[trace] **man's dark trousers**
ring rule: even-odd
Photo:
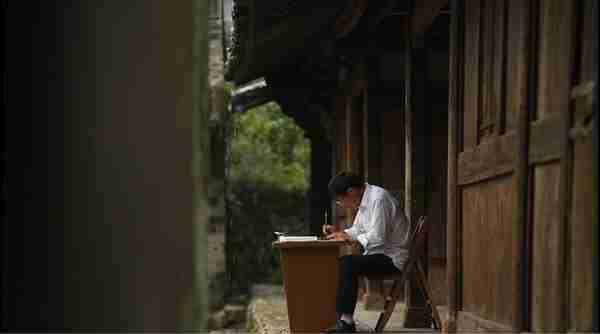
[[[375,254],[371,255],[349,255],[338,258],[339,264],[337,294],[336,309],[338,317],[342,314],[354,314],[358,293],[358,277],[363,275],[372,274],[384,274],[399,273],[400,271],[393,263],[390,257],[383,254]]]

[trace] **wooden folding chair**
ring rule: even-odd
[[[431,290],[428,283],[423,267],[419,259],[424,252],[426,244],[428,228],[429,228],[426,217],[420,217],[412,231],[410,238],[410,242],[409,257],[402,269],[401,273],[390,275],[367,275],[366,277],[370,279],[374,279],[393,280],[394,282],[389,293],[385,298],[385,303],[384,310],[379,317],[375,328],[375,332],[382,332],[390,318],[397,301],[400,296],[405,283],[411,276],[414,277],[418,287],[423,294],[430,311],[431,320],[435,329],[441,329],[441,322],[439,314],[432,300]]]

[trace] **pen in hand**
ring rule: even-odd
[[[323,234],[322,239],[327,239],[327,237],[330,233],[330,231],[333,226],[333,225],[328,224],[324,224],[322,227],[322,232]]]

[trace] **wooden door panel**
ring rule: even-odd
[[[542,118],[549,114],[561,112],[569,108],[569,96],[571,85],[571,59],[573,35],[573,23],[574,1],[554,0],[545,0],[540,2],[539,48],[538,79],[537,87],[538,95],[537,118]]]
[[[593,88],[591,46],[593,35],[591,17],[594,0],[565,1],[561,0],[464,0],[464,32],[455,34],[464,40],[464,54],[458,53],[457,59],[462,62],[458,85],[456,149],[456,181],[459,277],[459,307],[462,311],[523,330],[544,331],[587,330],[591,328],[593,287],[591,265],[595,256],[592,252],[593,147],[590,133],[592,114],[590,101],[585,97]],[[516,116],[528,113],[529,121]],[[519,139],[528,133],[528,141]]]
[[[526,67],[526,6],[511,0],[465,0],[464,108],[461,131],[462,144],[457,163],[457,183],[459,187],[462,228],[462,310],[477,316],[504,325],[513,326],[516,308],[514,293],[519,287],[514,270],[520,260],[514,226],[516,203],[515,165],[516,161],[516,139],[514,117],[506,114],[516,115],[526,104],[526,72],[522,72]]]
[[[513,231],[515,186],[511,176],[505,176],[466,186],[462,190],[461,200],[462,204],[463,226],[462,236],[463,244],[463,309],[483,318],[505,324],[512,324],[514,305],[511,297],[517,283],[511,274],[514,267],[513,262],[517,255],[517,250],[513,249]]]
[[[532,187],[533,197],[533,218],[532,283],[532,329],[536,331],[551,331],[560,325],[564,290],[562,286],[562,256],[564,252],[563,235],[563,225],[560,220],[559,190],[560,176],[560,165],[556,162],[549,164],[534,166]]]

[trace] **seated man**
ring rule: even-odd
[[[409,224],[396,199],[387,191],[383,188],[365,183],[359,175],[349,172],[342,172],[331,179],[328,187],[338,206],[345,209],[352,209],[359,208],[352,227],[341,231],[330,225],[323,225],[323,232],[328,239],[358,242],[364,251],[362,255],[349,255],[339,258],[339,276],[336,305],[338,317],[335,326],[327,330],[326,333],[352,333],[356,331],[353,316],[357,300],[358,288],[358,276],[366,274],[380,274],[399,273],[409,254]]]

